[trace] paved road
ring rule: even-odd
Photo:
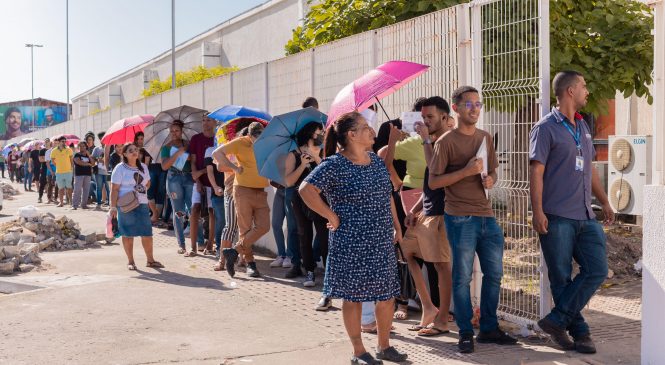
[[[167,266],[162,270],[149,269],[142,266],[145,258],[140,245],[134,248],[139,271],[126,271],[126,261],[121,246],[117,244],[83,250],[41,253],[45,262],[40,270],[8,277],[0,277],[0,287],[22,292],[0,295],[0,337],[2,345],[0,364],[347,364],[350,354],[339,310],[323,313],[313,311],[320,287],[305,290],[298,281],[283,279],[283,271],[268,269],[269,257],[258,256],[259,267],[264,275],[262,279],[248,279],[241,271],[233,281],[224,274],[211,271],[214,260],[210,257],[184,258],[176,253],[176,244],[171,232],[155,231],[155,257]],[[392,343],[409,353],[412,364],[515,364],[555,359],[562,364],[575,364],[584,359],[604,364],[639,364],[639,333],[627,337],[625,329],[635,327],[634,320],[606,314],[593,321],[608,324],[608,330],[624,335],[603,337],[598,344],[601,353],[588,358],[554,349],[542,340],[530,339],[517,347],[480,346],[474,355],[456,354],[456,334],[432,339],[418,338],[405,329],[415,321],[398,322]],[[85,228],[104,229],[105,213],[96,211],[72,211],[41,204],[38,208],[75,218]],[[2,214],[13,215],[18,208],[36,201],[36,193],[24,193],[15,200],[6,200]],[[373,345],[374,338],[367,334],[364,341],[368,347]],[[9,220],[11,216],[1,216],[0,221]]]

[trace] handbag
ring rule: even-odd
[[[397,262],[399,279],[400,283],[401,299],[407,300],[415,297],[417,292],[410,272],[403,252],[399,243],[395,244],[396,250],[396,256],[398,253],[398,258]],[[401,260],[399,259],[401,256]]]
[[[135,191],[131,191],[123,195],[118,198],[117,203],[118,208],[124,213],[128,213],[135,209],[139,206],[139,201],[137,193]]]

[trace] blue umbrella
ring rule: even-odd
[[[260,175],[285,186],[285,162],[289,152],[293,151],[297,148],[296,139],[296,134],[307,124],[311,122],[321,123],[324,126],[327,120],[327,116],[312,107],[303,109],[280,115],[274,117],[254,144],[254,151],[258,170]]]
[[[228,122],[235,119],[244,117],[251,118],[256,118],[268,121],[272,119],[271,115],[267,113],[257,109],[242,106],[234,105],[226,105],[208,114],[208,117],[224,123]]]

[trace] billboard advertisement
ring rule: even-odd
[[[67,105],[38,106],[34,106],[34,124],[33,121],[33,109],[31,106],[17,105],[4,105],[0,107],[0,140],[7,140],[35,130],[52,126],[67,120]]]

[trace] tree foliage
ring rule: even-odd
[[[237,66],[229,67],[217,66],[210,68],[201,65],[191,69],[190,71],[182,72],[176,72],[176,87],[180,87],[202,81],[211,78],[216,77],[239,70]],[[171,89],[172,83],[172,77],[170,76],[163,81],[158,79],[151,81],[149,88],[142,90],[142,96],[147,97],[165,92]]]
[[[551,69],[552,77],[558,70],[571,69],[582,72],[586,77],[590,94],[587,111],[597,114],[605,112],[607,107],[606,100],[613,99],[617,89],[627,97],[634,92],[639,96],[646,96],[650,103],[652,98],[647,87],[651,82],[651,72],[653,68],[653,38],[651,34],[653,19],[651,11],[646,5],[634,0],[550,0],[550,31]],[[462,3],[469,0],[324,0],[310,8],[303,25],[294,30],[292,38],[285,47],[286,54],[293,54],[339,39],[369,30],[376,29],[431,12]],[[501,75],[486,74],[485,78],[500,79]],[[534,32],[538,30],[531,28],[523,31]],[[485,40],[487,46],[493,40]],[[485,70],[497,70],[490,67]]]

